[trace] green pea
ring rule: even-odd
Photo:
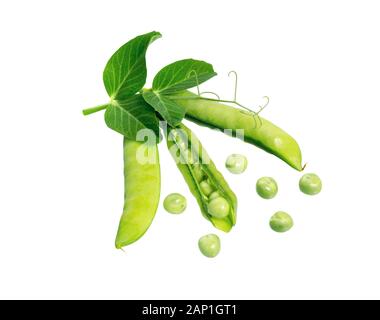
[[[270,222],[270,226],[273,230],[277,232],[282,233],[289,231],[293,226],[293,222],[292,217],[287,213],[282,211],[278,211],[280,212],[277,212],[271,217]]]
[[[227,200],[221,197],[217,197],[209,202],[208,207],[208,213],[212,216],[216,218],[224,218],[228,216],[230,210],[230,206]]]
[[[318,194],[321,190],[322,188],[322,184],[321,180],[317,175],[313,173],[309,173],[302,176],[299,182],[299,187],[302,192],[308,195],[314,195]]]
[[[195,164],[192,169],[193,169],[193,173],[196,180],[198,181],[202,181],[204,178],[204,173],[202,169],[200,164]]]
[[[187,202],[186,198],[182,195],[178,193],[172,193],[167,196],[164,200],[164,201],[163,205],[166,211],[173,214],[179,214],[183,212],[186,208],[187,204]]]
[[[237,154],[231,154],[227,159],[225,165],[226,167],[231,173],[236,174],[240,174],[244,172],[246,170],[248,162],[247,158],[243,155]]]
[[[187,149],[183,151],[183,157],[186,165],[187,164],[194,164],[195,162],[195,158],[193,154],[190,149]]]
[[[259,196],[260,196],[265,199],[271,199],[275,197],[278,191],[278,187],[276,182],[273,178],[269,177],[263,177],[259,179],[258,180],[256,184],[256,190]]]
[[[214,191],[214,192],[210,194],[209,198],[209,202],[210,201],[216,198],[220,197],[220,193],[218,191]]]
[[[215,257],[219,254],[221,246],[219,237],[217,235],[213,234],[209,234],[204,236],[199,239],[198,244],[200,250],[203,255],[210,258],[214,258]]]
[[[206,181],[208,180],[204,180],[200,183],[200,187],[202,192],[205,196],[209,196],[214,190],[212,186]]]

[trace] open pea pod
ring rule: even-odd
[[[167,141],[167,146],[172,155],[190,190],[196,199],[200,207],[203,216],[213,224],[217,228],[228,233],[236,223],[237,200],[236,196],[227,183],[222,175],[218,170],[197,138],[190,129],[181,124],[177,128],[168,128]],[[222,217],[216,217],[210,214],[209,203],[216,197],[222,198],[228,202],[228,211],[226,215]]]
[[[276,156],[298,171],[303,171],[301,150],[296,140],[282,129],[260,116],[260,123],[250,114],[244,110],[232,107],[219,102],[197,99],[198,96],[188,91],[183,91],[172,98],[176,103],[186,109],[186,118],[189,120],[201,125],[222,131],[227,130],[228,134],[232,131],[235,135],[239,129],[244,135],[244,141],[252,144]]]

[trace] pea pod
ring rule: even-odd
[[[188,185],[190,190],[196,199],[200,207],[203,216],[213,224],[217,228],[228,233],[236,222],[237,199],[222,175],[217,169],[205,150],[200,143],[196,136],[192,133],[190,129],[182,124],[175,128],[168,128],[167,143],[168,148],[176,162],[179,169]],[[221,218],[210,214],[209,205],[211,201],[215,201],[215,199],[210,199],[210,195],[217,191],[220,197],[224,199],[228,202],[228,213]],[[192,155],[189,157],[189,152]]]
[[[143,236],[151,224],[155,215],[158,206],[160,195],[160,167],[157,146],[129,140],[124,137],[124,168],[125,190],[125,196],[123,213],[120,221],[115,243],[116,248],[119,249],[136,241]]]
[[[186,108],[186,118],[201,125],[221,130],[230,129],[235,134],[237,130],[244,130],[244,141],[252,144],[278,157],[295,169],[299,171],[303,171],[302,162],[302,155],[298,144],[295,139],[280,128],[269,121],[261,117],[261,124],[256,123],[252,115],[243,110],[232,107],[218,102],[196,99],[196,95],[188,91],[185,91],[177,95],[178,99],[172,98],[180,105]],[[188,96],[191,99],[183,99]]]

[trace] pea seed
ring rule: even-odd
[[[230,206],[227,200],[221,197],[217,197],[209,202],[208,207],[208,213],[214,217],[219,218],[224,218],[228,215],[230,210]]]
[[[289,231],[293,226],[293,222],[292,218],[288,213],[281,211],[279,211],[272,216],[270,220],[270,227],[271,227],[273,231],[277,232],[282,233]]]
[[[204,178],[204,173],[201,167],[201,165],[197,164],[196,163],[193,167],[193,169],[194,177],[195,177],[197,181],[202,181]]]
[[[236,154],[231,154],[227,159],[225,165],[228,170],[232,173],[235,174],[239,174],[243,173],[246,169],[248,164],[248,160],[247,159],[244,155]]]
[[[256,184],[256,190],[259,196],[260,196],[265,199],[271,199],[275,197],[278,191],[278,187],[276,182],[273,178],[269,177],[263,177],[259,179],[258,180]]]
[[[187,205],[187,201],[185,197],[178,193],[172,193],[167,196],[164,201],[163,205],[166,211],[173,214],[179,214],[183,212],[186,209]]]
[[[190,149],[185,149],[187,150],[184,150],[182,154],[183,154],[184,162],[187,164],[194,164],[195,162],[194,156],[191,151]]]
[[[200,183],[200,187],[203,194],[208,197],[213,191],[214,191],[212,187],[207,181],[208,180],[204,180]]]
[[[214,258],[215,257],[219,254],[221,246],[219,237],[217,235],[213,234],[209,234],[204,236],[199,239],[198,244],[200,250],[203,255],[210,258]]]
[[[302,176],[299,182],[299,187],[302,192],[308,195],[314,195],[318,194],[321,190],[322,188],[322,184],[321,180],[317,175],[313,173],[309,173]]]
[[[214,191],[214,192],[210,194],[209,198],[209,202],[210,201],[216,198],[220,197],[220,195],[218,191]]]

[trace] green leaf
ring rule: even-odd
[[[186,110],[175,102],[164,96],[154,91],[150,90],[143,92],[143,97],[147,103],[155,109],[169,125],[173,126],[177,126],[181,122],[185,115]]]
[[[204,82],[216,75],[212,65],[202,61],[190,59],[184,59],[186,60],[181,60],[168,65],[159,71],[156,75],[153,81],[153,90],[162,94],[169,94],[188,89]]]
[[[103,81],[107,92],[112,100],[123,100],[133,95],[140,90],[145,85],[147,73],[145,55],[149,44],[161,37],[161,34],[157,32],[151,32],[140,36],[139,36],[131,40],[118,49],[109,60],[103,72]]]
[[[159,131],[158,120],[154,111],[145,101],[142,96],[139,94],[122,101],[115,101],[107,107],[105,114],[105,121],[108,127],[120,133],[131,140],[136,140],[136,136],[139,130],[146,129],[152,129],[156,136],[159,137]]]

